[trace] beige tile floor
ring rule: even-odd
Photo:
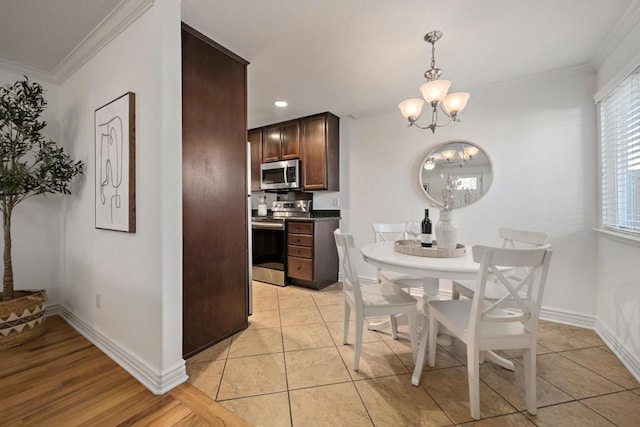
[[[511,372],[487,362],[481,368],[481,421],[474,423],[469,414],[465,346],[453,338],[449,345],[439,345],[435,369],[426,367],[419,387],[412,386],[410,380],[413,364],[405,327],[401,327],[400,339],[394,341],[388,333],[365,331],[359,372],[352,371],[353,345],[341,345],[343,303],[341,290],[335,285],[319,292],[291,286],[281,288],[254,281],[254,309],[249,328],[187,360],[188,381],[254,426],[438,426],[461,425],[496,426],[640,426],[640,385],[593,331],[549,322],[541,322],[538,350],[538,416],[530,416],[525,409],[521,351],[502,352],[515,361],[516,371]],[[350,343],[353,343],[353,321],[350,330]]]

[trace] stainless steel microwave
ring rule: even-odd
[[[298,159],[277,162],[263,163],[261,166],[261,190],[267,190],[300,189],[300,164]]]

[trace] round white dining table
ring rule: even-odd
[[[362,258],[368,263],[382,269],[424,278],[424,293],[425,299],[436,299],[439,292],[439,279],[455,279],[460,280],[477,278],[480,268],[480,264],[473,261],[471,247],[467,247],[464,256],[452,258],[437,258],[409,255],[394,251],[394,242],[382,242],[364,245],[361,249]]]
[[[437,258],[409,255],[394,251],[394,242],[383,242],[364,245],[361,249],[362,256],[366,262],[381,268],[411,275],[444,279],[475,279],[480,269],[480,264],[473,261],[471,247],[467,247],[464,256],[451,258]]]

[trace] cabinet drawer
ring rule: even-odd
[[[289,247],[288,245],[288,255],[290,256],[304,258],[312,258],[312,249],[311,247],[307,247],[297,246],[290,245]]]
[[[307,246],[313,246],[313,235],[295,234],[288,233],[287,241],[288,245]]]
[[[290,233],[299,234],[313,234],[313,223],[299,222],[289,222],[289,226],[288,229]]]
[[[288,259],[288,266],[287,268],[289,277],[294,278],[311,281],[313,278],[313,260],[289,256]]]

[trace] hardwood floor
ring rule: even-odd
[[[47,317],[47,333],[33,342],[8,350],[0,350],[0,425],[5,426],[29,425],[100,426],[133,425],[187,426],[245,426],[244,422],[190,384],[184,384],[161,396],[153,394],[58,316]]]

